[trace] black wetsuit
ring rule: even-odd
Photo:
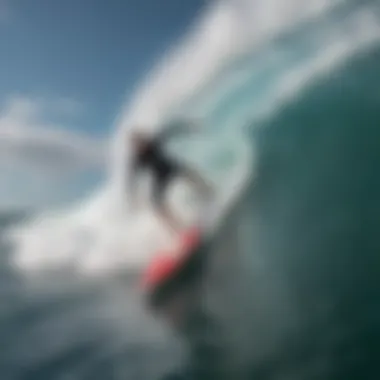
[[[137,153],[132,164],[132,175],[135,177],[138,172],[145,170],[149,170],[153,176],[154,183],[153,194],[153,201],[159,206],[163,200],[163,196],[170,181],[175,177],[184,174],[185,168],[178,162],[167,155],[164,149],[164,146],[168,139],[174,136],[175,134],[183,132],[185,124],[178,124],[167,129],[156,137],[149,141],[146,147],[143,151]],[[135,181],[135,178],[131,178],[132,185]]]

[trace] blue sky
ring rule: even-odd
[[[102,175],[102,140],[111,133],[117,114],[143,77],[170,45],[183,35],[204,5],[205,0],[123,0],[68,0],[64,1],[40,0],[0,0],[0,119],[0,209],[27,205],[38,206],[67,200],[80,196],[98,183]]]

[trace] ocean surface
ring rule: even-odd
[[[222,190],[221,210],[210,250],[211,259],[204,283],[205,308],[223,328],[225,359],[221,365],[228,367],[231,379],[282,380],[363,380],[380,378],[377,362],[380,351],[379,219],[380,209],[380,79],[379,8],[376,2],[340,2],[308,22],[291,24],[286,30],[256,46],[234,61],[207,87],[183,104],[181,110],[206,114],[208,140],[187,142],[180,147],[184,158],[193,157]],[[117,262],[120,246],[98,245],[91,255],[91,261],[83,251],[80,261],[76,255],[78,244],[67,255],[62,250],[62,241],[46,230],[33,229],[42,216],[18,213],[1,216],[0,325],[0,378],[6,380],[115,380],[128,379],[157,380],[167,372],[181,366],[186,358],[185,344],[160,321],[147,314],[135,283],[143,262],[127,259]],[[26,240],[21,253],[19,247],[8,239],[10,225],[25,225],[23,217],[30,218],[25,231],[32,231],[33,241]],[[104,270],[103,276],[84,276],[83,271],[89,262]],[[78,217],[64,219],[66,241],[70,239]],[[109,273],[110,264],[124,269]],[[132,251],[130,244],[128,252],[139,258],[140,250]],[[15,265],[21,256],[25,265],[21,268]],[[36,248],[49,241],[42,253]],[[97,224],[96,234],[103,229]]]

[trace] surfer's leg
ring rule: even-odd
[[[168,186],[172,176],[167,175],[158,176],[155,180],[155,184],[153,194],[153,200],[155,207],[157,213],[160,219],[176,234],[180,233],[183,227],[180,221],[173,213],[165,202],[165,197]]]
[[[193,185],[196,187],[203,197],[204,199],[208,199],[212,196],[213,192],[213,189],[211,185],[195,170],[189,167],[182,167],[181,170],[182,175]]]
[[[159,216],[164,222],[175,234],[179,234],[181,232],[182,228],[180,221],[174,215],[170,209],[165,205],[160,204],[157,208],[157,212]]]

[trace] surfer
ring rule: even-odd
[[[133,203],[136,192],[136,184],[137,180],[136,175],[142,171],[148,169],[153,176],[154,183],[153,194],[153,202],[158,215],[163,222],[174,232],[179,233],[183,228],[180,221],[169,208],[164,201],[167,190],[172,181],[179,177],[183,177],[196,187],[205,200],[211,193],[211,188],[201,176],[193,169],[177,161],[166,153],[165,148],[167,141],[175,135],[184,130],[183,126],[189,127],[189,124],[182,125],[174,124],[157,135],[152,137],[136,129],[132,133],[131,139],[133,155],[131,172],[130,185],[131,194]]]

